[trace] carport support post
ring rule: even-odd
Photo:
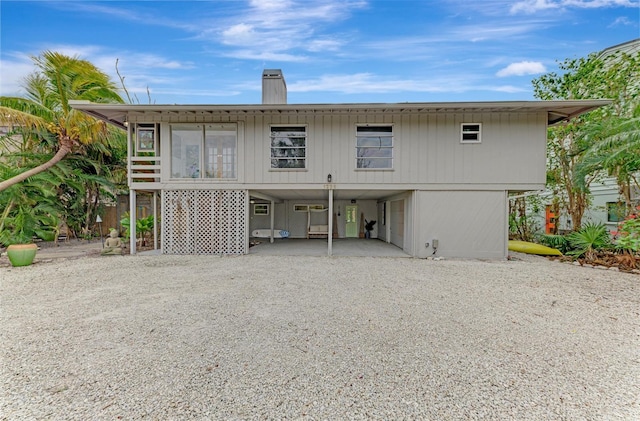
[[[333,234],[332,236],[333,230],[333,190],[331,187],[329,190],[328,204],[329,202],[328,213],[328,230],[327,228],[328,236],[328,256],[332,256],[332,240]]]
[[[275,202],[271,199],[270,206],[270,224],[271,232],[270,239],[270,243],[274,243],[274,206]]]
[[[154,223],[153,227],[154,243],[154,250],[158,250],[158,215],[157,202],[158,196],[157,191],[153,191],[153,207]]]
[[[137,217],[136,206],[137,190],[130,189],[130,203],[129,220],[130,250],[130,254],[132,255],[136,254],[136,235],[137,237],[136,228]]]

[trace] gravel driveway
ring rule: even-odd
[[[451,260],[434,261],[402,258],[351,258],[264,256],[249,255],[240,257],[182,256],[121,256],[60,259],[23,268],[0,267],[0,354],[2,361],[0,392],[0,420],[219,419],[401,419],[640,420],[640,276],[609,270],[586,268],[529,256],[507,261]]]

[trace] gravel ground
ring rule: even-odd
[[[60,259],[22,268],[0,267],[0,354],[2,361],[0,392],[0,420],[223,419],[397,419],[640,420],[640,276],[616,271],[581,267],[525,255],[509,261],[449,260],[435,261],[400,258],[347,258],[261,256],[250,255],[239,257],[184,256],[121,256]]]

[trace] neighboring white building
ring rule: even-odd
[[[251,233],[257,229],[288,231],[291,238],[325,237],[330,255],[333,238],[360,237],[364,220],[377,220],[371,237],[394,244],[414,257],[442,256],[488,258],[506,258],[508,251],[508,194],[545,188],[547,127],[606,104],[609,100],[419,103],[286,104],[286,85],[280,70],[265,70],[263,77],[263,105],[132,105],[74,102],[71,106],[129,132],[129,178],[131,209],[135,209],[137,192],[152,192],[161,196],[159,214],[162,226],[161,252],[171,254],[248,254]],[[135,240],[130,249],[135,254]]]
[[[617,231],[619,223],[624,217],[626,212],[625,202],[615,178],[608,177],[592,183],[589,187],[591,194],[591,204],[584,214],[582,222],[602,223],[611,231]],[[625,54],[631,56],[640,54],[640,39],[635,39],[603,50],[598,54],[598,58],[604,59],[613,55],[620,55]],[[568,216],[561,213],[556,222],[559,232],[565,232],[571,230],[573,225]],[[547,228],[549,224],[554,222],[550,220],[549,205],[546,211],[541,212],[537,215],[543,226]],[[640,204],[640,192],[636,186],[631,186],[630,196],[632,203],[636,205]],[[546,205],[550,204],[554,195],[548,191],[540,195]],[[636,91],[640,88],[635,86]]]

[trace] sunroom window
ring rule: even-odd
[[[171,167],[171,176],[175,178],[237,179],[237,127],[233,124],[207,124],[203,125],[191,124],[171,125],[171,148],[172,152]]]
[[[361,169],[389,169],[393,168],[393,127],[389,125],[378,125],[374,126],[368,125],[366,126],[357,126],[356,139],[356,168]]]
[[[270,148],[271,152],[270,156],[272,169],[302,169],[306,168],[306,147],[307,135],[305,126],[271,126],[270,141]]]

